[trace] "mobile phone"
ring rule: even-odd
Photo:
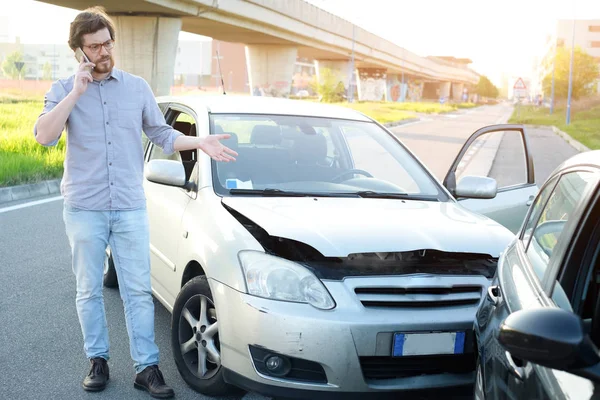
[[[81,48],[78,47],[75,51],[75,56],[76,60],[80,63],[82,62],[82,60],[86,62],[90,62],[89,60]],[[87,69],[91,72],[91,69],[93,69],[93,67],[91,67]]]

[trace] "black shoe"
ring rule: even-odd
[[[82,385],[84,390],[89,391],[100,391],[104,390],[106,386],[109,379],[109,368],[107,362],[104,358],[98,357],[100,358],[93,358],[90,360],[91,364],[91,368],[88,374],[85,378]]]
[[[161,399],[174,397],[174,393],[173,389],[166,385],[162,374],[157,365],[153,365],[144,369],[141,373],[137,374],[134,383],[134,388],[148,391],[152,397]]]

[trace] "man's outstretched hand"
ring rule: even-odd
[[[213,159],[217,161],[225,161],[223,162],[235,161],[234,156],[238,156],[238,153],[222,144],[221,141],[222,140],[230,138],[230,134],[216,134],[214,135],[210,135],[204,138],[198,148],[204,152]]]

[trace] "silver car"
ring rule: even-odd
[[[511,242],[537,190],[523,126],[499,125],[483,128],[470,137],[442,183],[389,131],[365,115],[349,109],[310,102],[268,98],[224,96],[202,97],[160,97],[158,101],[168,123],[188,136],[229,133],[225,144],[240,153],[235,163],[214,162],[198,150],[166,155],[150,142],[145,145],[145,187],[150,224],[153,295],[172,313],[172,346],[179,373],[190,386],[203,394],[219,396],[240,388],[274,396],[312,398],[420,390],[472,390],[476,357],[472,327],[475,313],[493,277],[500,252]],[[493,176],[502,148],[525,155],[516,167],[524,181],[502,186]],[[108,248],[105,279],[107,287],[118,284]]]

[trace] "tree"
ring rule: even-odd
[[[478,95],[484,97],[493,98],[497,98],[499,94],[499,89],[491,82],[487,76],[482,75],[477,85],[475,90]]]
[[[598,65],[594,58],[578,47],[574,49],[574,55],[572,81],[572,98],[577,99],[592,94],[594,90],[593,84],[599,79],[600,73]],[[571,49],[561,47],[556,49],[555,64],[555,98],[562,99],[566,99],[568,95],[569,76],[571,55]],[[550,72],[543,78],[543,88],[546,96],[551,96],[552,88],[552,66]]]
[[[43,80],[52,80],[53,76],[53,70],[52,65],[48,62],[46,62],[43,67]]]
[[[7,56],[2,65],[2,69],[5,75],[13,79],[18,79],[21,73],[23,75],[25,67],[19,72],[15,65],[15,62],[22,62],[23,58],[22,53],[18,51],[15,51]]]
[[[345,89],[344,83],[340,80],[338,75],[334,73],[331,69],[325,68],[321,68],[319,72],[320,78],[319,80],[315,75],[310,85],[313,91],[319,94],[321,101],[329,103],[344,101]]]

